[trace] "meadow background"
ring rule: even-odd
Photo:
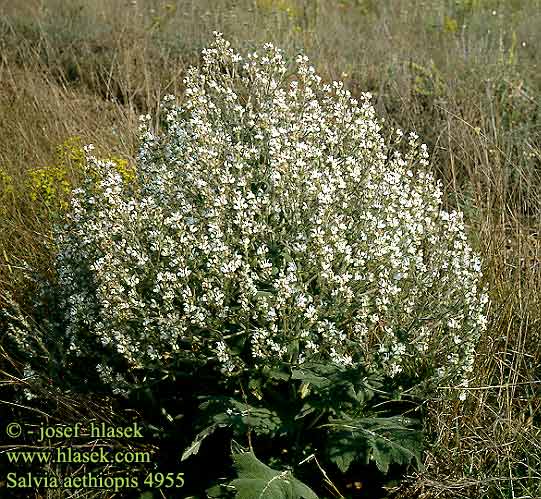
[[[51,225],[62,217],[71,186],[77,184],[83,144],[94,143],[100,153],[128,171],[136,156],[138,115],[153,114],[165,94],[182,95],[185,69],[199,62],[199,54],[217,29],[237,48],[248,50],[269,40],[290,55],[304,51],[325,80],[343,80],[354,96],[370,90],[376,109],[387,125],[418,133],[431,152],[431,168],[443,182],[446,206],[463,209],[473,246],[483,256],[485,280],[491,297],[490,324],[479,346],[475,380],[466,404],[436,399],[427,404],[429,448],[425,454],[425,470],[414,473],[398,488],[398,497],[541,498],[541,289],[540,272],[541,184],[541,0],[177,0],[85,0],[0,0],[0,300],[10,292],[23,309],[29,309],[36,283],[27,270],[29,266],[45,274],[50,273],[52,252]],[[7,388],[25,382],[20,366],[0,340],[0,412],[8,416],[13,409]],[[69,410],[82,409],[86,403],[73,401]],[[86,405],[86,411],[100,410],[97,405]],[[67,410],[59,403],[56,412]]]

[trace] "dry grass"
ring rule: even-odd
[[[541,283],[540,279],[541,231],[541,72],[539,68],[541,1],[465,0],[458,2],[370,0],[319,1],[223,0],[159,1],[72,1],[48,0],[21,2],[0,0],[0,151],[0,168],[12,178],[12,188],[0,192],[2,202],[0,224],[0,289],[13,292],[23,304],[31,300],[33,284],[24,268],[26,262],[43,273],[48,271],[52,251],[47,218],[27,193],[28,169],[53,163],[55,147],[71,136],[81,136],[85,143],[94,143],[105,153],[134,158],[137,114],[155,110],[163,94],[182,92],[182,76],[188,64],[197,63],[199,50],[206,45],[214,28],[220,30],[237,46],[246,48],[270,40],[291,54],[303,49],[326,79],[343,79],[353,92],[372,91],[378,111],[389,123],[417,131],[432,150],[432,166],[443,181],[448,203],[464,209],[474,245],[483,253],[492,303],[490,326],[479,348],[476,379],[466,406],[435,400],[428,405],[430,432],[434,442],[427,454],[426,468],[401,489],[402,497],[452,497],[541,498]],[[6,370],[16,371],[16,364],[4,361]]]

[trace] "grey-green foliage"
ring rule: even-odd
[[[238,401],[230,397],[208,397],[208,399],[200,405],[200,410],[206,414],[206,420],[211,423],[200,431],[195,437],[193,441],[184,451],[181,460],[183,461],[198,453],[202,442],[219,428],[227,427],[236,435],[244,435],[248,431],[253,431],[259,435],[263,435],[276,436],[284,428],[284,424],[276,412],[263,407],[256,407],[243,402]]]
[[[252,377],[242,401],[226,396],[206,396],[200,407],[199,432],[190,446],[184,451],[183,460],[198,453],[201,443],[219,428],[227,428],[235,438],[242,438],[251,433],[259,443],[263,439],[272,439],[277,442],[288,440],[288,465],[295,466],[300,459],[317,448],[318,457],[334,464],[345,475],[353,463],[362,464],[374,463],[382,473],[387,474],[391,465],[405,466],[411,463],[420,468],[422,464],[423,435],[419,421],[401,415],[407,403],[397,395],[385,391],[385,380],[380,376],[361,368],[340,366],[328,363],[307,363],[298,368],[268,371],[260,378]],[[248,495],[249,487],[261,486],[260,482],[242,482]],[[264,395],[272,392],[282,394],[280,402]],[[275,484],[270,490],[290,490],[283,484]],[[279,456],[278,462],[284,463],[284,456]]]
[[[417,420],[397,415],[384,415],[373,410],[375,393],[388,395],[381,390],[382,384],[380,379],[376,376],[338,366],[313,363],[293,371],[292,378],[302,381],[305,395],[303,408],[297,417],[303,418],[311,414],[324,412],[330,415],[328,424],[322,424],[320,428],[328,430],[326,451],[330,460],[335,463],[342,473],[346,473],[353,462],[374,462],[383,473],[387,473],[391,464],[399,464],[406,465],[413,461],[420,467],[423,442],[423,435]]]
[[[365,462],[373,461],[382,473],[387,473],[391,464],[400,464],[407,465],[412,461],[416,461],[417,467],[421,467],[422,439],[422,434],[415,426],[415,421],[402,417],[391,417],[387,418],[366,418],[334,420],[326,426],[335,431],[330,432],[328,449],[331,459],[344,474],[360,455],[364,456]]]
[[[288,62],[272,44],[243,57],[218,33],[212,46],[202,52],[202,66],[187,71],[182,106],[171,95],[164,100],[161,130],[154,130],[151,116],[142,117],[136,186],[128,185],[111,164],[92,155],[87,146],[86,176],[80,188],[73,192],[71,210],[57,237],[58,253],[55,262],[70,358],[93,365],[100,379],[116,393],[128,395],[130,389],[153,372],[175,368],[177,362],[213,363],[226,378],[284,362],[325,361],[340,365],[368,365],[391,376],[405,376],[413,383],[419,378],[434,378],[442,384],[467,382],[472,372],[477,338],[486,325],[486,296],[480,287],[481,261],[468,244],[461,213],[443,211],[441,186],[428,171],[428,150],[413,133],[406,136],[398,130],[386,144],[369,93],[355,99],[340,81],[326,85],[304,55]]]
[[[287,470],[283,471],[274,470],[257,459],[253,452],[245,452],[233,454],[233,458],[239,477],[230,483],[236,490],[236,499],[318,499],[317,495],[308,487],[293,476],[291,472]]]

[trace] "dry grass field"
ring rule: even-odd
[[[424,470],[412,473],[393,494],[402,498],[541,498],[541,58],[541,1],[535,0],[201,0],[0,0],[0,294],[2,303],[10,292],[23,309],[30,310],[37,274],[50,272],[53,244],[50,231],[71,186],[77,184],[80,145],[94,143],[101,155],[132,165],[135,159],[138,115],[155,112],[164,94],[182,95],[184,70],[197,62],[215,29],[242,50],[270,40],[290,55],[303,50],[326,80],[342,79],[354,95],[370,90],[378,113],[387,124],[418,133],[431,152],[431,168],[443,182],[446,205],[463,209],[473,246],[481,253],[491,301],[489,326],[479,346],[473,384],[466,404],[436,399],[427,403],[428,423]],[[0,338],[0,413],[10,414],[8,385],[23,383],[19,364],[4,347]],[[67,411],[59,405],[50,411]]]

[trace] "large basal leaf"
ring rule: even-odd
[[[329,446],[328,450],[330,460],[335,463],[340,471],[345,474],[353,462],[359,459],[359,456],[365,455],[365,449],[364,442],[361,442],[355,439],[353,441],[351,435],[347,435],[337,432],[332,434],[329,439]]]
[[[422,431],[416,428],[414,420],[398,416],[386,418],[365,418],[334,420],[330,423],[322,426],[327,427],[332,430],[329,436],[329,457],[339,468],[342,472],[346,472],[349,467],[354,460],[374,461],[377,466],[383,473],[387,473],[391,464],[407,464],[414,460],[418,467],[422,466],[421,460],[422,448]]]
[[[292,371],[291,379],[302,381],[299,389],[301,397],[305,402],[300,414],[296,415],[299,419],[316,410],[319,412],[328,411],[340,417],[343,410],[351,410],[360,411],[374,396],[375,392],[380,391],[381,381],[378,375],[367,373],[359,367],[350,367],[340,366],[328,363],[306,363]]]
[[[236,499],[318,499],[316,494],[308,487],[294,477],[289,470],[280,472],[271,468],[260,461],[256,457],[252,452],[233,453],[233,458],[238,474],[239,478],[232,481],[230,485],[237,490]]]
[[[280,432],[283,425],[282,421],[277,412],[268,409],[264,407],[257,407],[234,399],[229,397],[208,397],[206,401],[200,405],[200,409],[205,413],[208,420],[219,426],[226,426],[232,429],[235,434],[243,434],[250,429],[259,434],[273,435]]]

